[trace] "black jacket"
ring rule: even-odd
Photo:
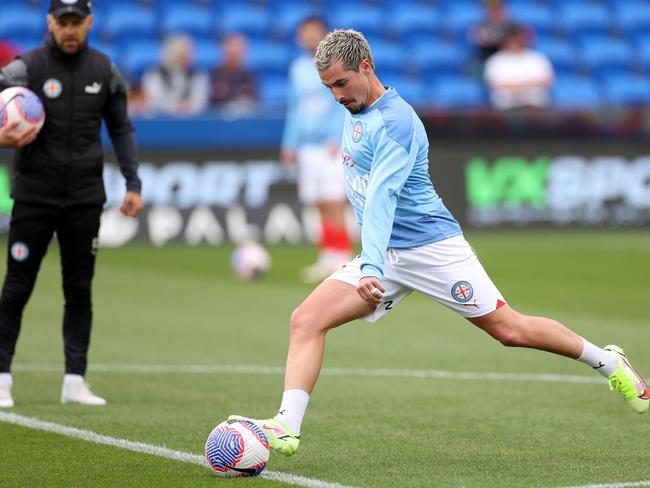
[[[61,51],[50,35],[42,46],[23,54],[0,72],[0,88],[18,85],[26,86],[40,97],[44,105],[46,114],[45,123],[35,142],[15,152],[12,196],[16,201],[61,206],[103,204],[106,199],[103,181],[103,154],[100,135],[101,123],[104,119],[120,162],[121,169],[127,181],[127,190],[139,192],[141,184],[137,174],[137,163],[135,141],[126,108],[126,90],[121,75],[108,56],[85,45],[73,56]]]

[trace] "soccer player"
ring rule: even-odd
[[[308,17],[298,26],[297,39],[304,53],[291,63],[289,72],[290,88],[288,108],[280,156],[280,160],[286,168],[297,164],[299,198],[306,205],[313,205],[317,208],[321,222],[319,256],[316,263],[302,270],[302,280],[311,283],[319,282],[352,258],[352,244],[345,225],[347,205],[345,181],[340,162],[341,130],[346,111],[333,100],[321,82],[313,64],[313,59],[317,46],[328,31],[324,23],[319,17]]]
[[[374,323],[415,289],[453,310],[506,346],[535,348],[582,361],[608,379],[610,386],[621,394],[633,410],[643,414],[650,404],[650,393],[643,379],[635,372],[620,347],[611,345],[601,349],[579,336],[554,319],[524,315],[510,307],[488,276],[464,237],[460,226],[444,205],[432,186],[428,172],[428,141],[424,126],[414,111],[393,88],[385,88],[376,76],[371,52],[363,35],[353,30],[334,30],[320,43],[314,60],[322,81],[348,112],[344,125],[343,156],[348,195],[361,229],[362,253],[319,285],[292,314],[284,390],[279,412],[273,419],[254,420],[267,434],[271,447],[288,456],[297,451],[304,413],[321,368],[326,332],[360,317]]]

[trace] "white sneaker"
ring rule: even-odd
[[[106,400],[92,393],[88,385],[81,376],[79,376],[73,380],[64,381],[61,394],[61,404],[71,403],[100,406],[106,405]]]
[[[11,385],[7,384],[0,384],[0,408],[10,408],[14,406],[14,402],[11,393]]]

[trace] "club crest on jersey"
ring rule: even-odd
[[[361,121],[357,121],[354,127],[353,131],[352,138],[354,142],[358,142],[361,140],[363,133],[363,125]]]
[[[49,98],[53,99],[57,98],[61,95],[62,91],[62,84],[59,80],[54,78],[49,78],[51,79],[46,80],[43,86],[43,91],[45,95]]]
[[[29,249],[27,245],[22,242],[15,242],[11,247],[10,251],[12,258],[16,261],[21,262],[26,260],[29,255]]]
[[[466,281],[458,281],[452,286],[451,290],[451,294],[454,299],[455,300],[460,303],[465,303],[472,299],[473,295],[473,289],[470,283]]]

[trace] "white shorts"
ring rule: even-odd
[[[297,152],[298,174],[298,196],[302,203],[308,205],[326,201],[347,201],[347,197],[344,174],[340,154],[333,158],[326,145],[308,145],[299,148]]]
[[[382,302],[374,312],[362,318],[370,322],[374,322],[380,319],[413,291],[421,292],[465,317],[480,317],[493,311],[506,302],[487,274],[467,241],[460,235],[445,240],[413,248],[398,249],[392,248],[388,250],[384,265],[384,279],[382,283],[385,289]],[[359,256],[327,278],[342,281],[356,287],[361,276]]]

